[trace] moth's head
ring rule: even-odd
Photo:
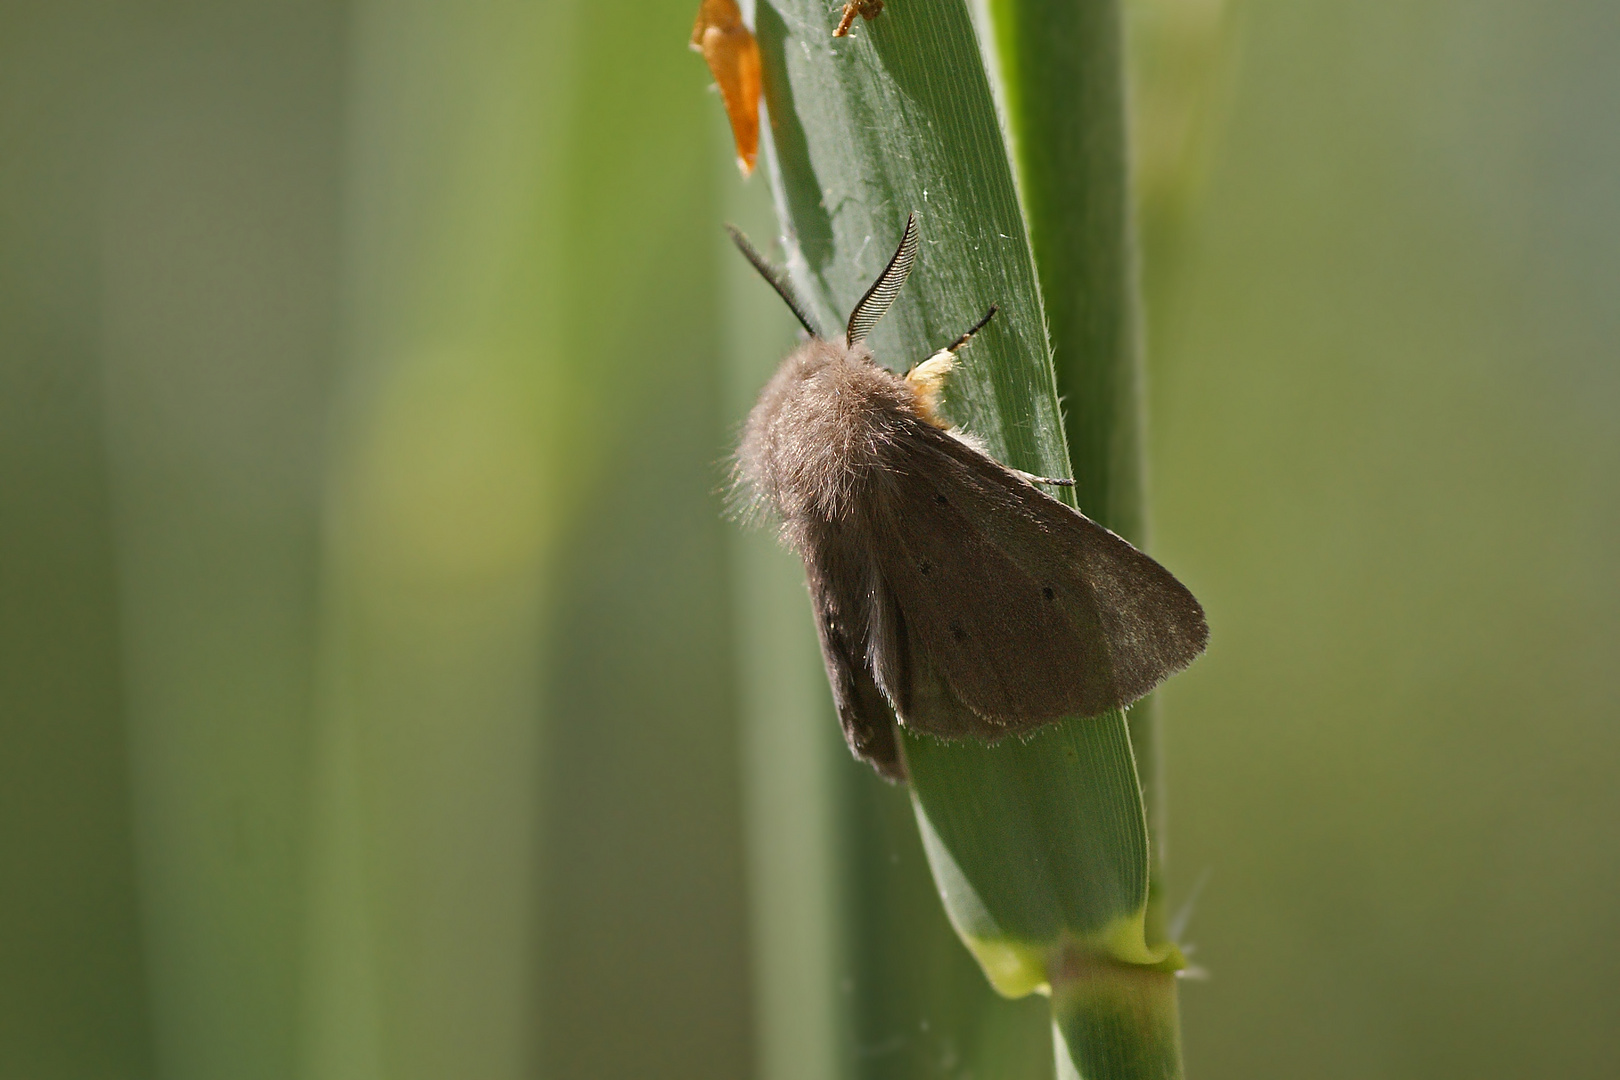
[[[851,346],[848,342],[847,335],[840,335],[829,343],[838,351],[840,358],[845,362],[877,365],[876,359],[871,349],[864,341],[860,341]]]

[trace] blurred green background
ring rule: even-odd
[[[915,873],[921,857],[902,800],[847,762],[832,721],[793,560],[721,520],[718,490],[731,433],[792,329],[723,245],[721,219],[770,234],[763,182],[738,183],[704,65],[684,49],[693,0],[146,0],[0,4],[0,1043],[0,1078],[886,1076],[886,1056],[916,1047],[919,1075],[962,1076],[963,1011],[907,1015],[868,973],[898,935],[945,943],[924,983],[969,964]],[[1620,570],[1620,9],[1611,0],[1131,1],[1149,334],[1154,549],[1207,603],[1211,653],[1165,691],[1171,892],[1198,896],[1186,934],[1210,980],[1183,984],[1188,1070],[1197,1077],[1611,1076],[1620,1043]],[[861,888],[896,867],[887,922],[870,917]]]

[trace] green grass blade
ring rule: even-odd
[[[1079,503],[1090,515],[1142,546],[1147,542],[1142,475],[1142,402],[1136,254],[1127,165],[1124,40],[1119,0],[988,0],[997,62],[1003,81],[1007,118],[1047,309],[1070,446],[1074,449]],[[1059,1025],[1058,1054],[1085,1076],[1180,1075],[1180,1051],[1174,982],[1167,973],[1122,974],[1084,967],[1089,988],[1060,988],[1053,1002]],[[1162,788],[1156,711],[1150,699],[1131,711],[1129,727],[1149,830],[1149,887],[1143,927],[1148,945],[1166,948],[1162,852]]]
[[[1119,0],[990,0],[989,9],[1018,174],[1040,276],[1080,506],[1091,516],[1140,546],[1147,541],[1142,475],[1142,403],[1136,258],[1128,183],[1123,40]],[[1150,700],[1131,710],[1131,739],[1144,788],[1154,857],[1148,921],[1149,940],[1162,940],[1164,919],[1158,868],[1158,760],[1155,711]]]
[[[1117,0],[990,0],[989,7],[1019,181],[1040,279],[1080,504],[1089,516],[1136,542],[1142,537],[1141,421],[1136,274],[1127,187],[1122,41]]]
[[[909,212],[918,211],[924,249],[910,285],[871,341],[879,360],[902,369],[953,338],[994,300],[1003,313],[974,344],[949,390],[947,410],[1009,465],[1049,475],[1070,475],[1035,263],[972,20],[962,0],[909,0],[893,3],[846,41],[831,40],[832,13],[818,0],[778,0],[760,6],[758,21],[772,122],[767,155],[791,270],[825,326],[835,327],[886,259]],[[1053,726],[1027,742],[947,743],[906,735],[915,810],[947,914],[998,990],[1012,996],[1050,987],[1054,971],[1152,972],[1163,983],[1181,962],[1175,948],[1147,942],[1148,835],[1125,717],[1116,714]],[[1088,464],[1086,493],[1110,490],[1112,440]],[[1122,284],[1105,299],[1129,339],[1129,291]],[[1112,389],[1097,408],[1113,414],[1119,393]],[[1126,282],[1124,265],[1095,269]],[[1134,491],[1134,473],[1126,471],[1116,487]],[[1083,984],[1107,992],[1110,978]],[[1060,1004],[1077,997],[1064,985]]]

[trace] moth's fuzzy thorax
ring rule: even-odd
[[[841,338],[831,341],[810,338],[784,360],[749,415],[737,455],[737,478],[753,503],[774,510],[783,523],[785,538],[797,548],[805,526],[844,519],[855,506],[855,494],[884,468],[885,448],[906,435],[906,427],[916,423],[916,393],[904,379],[877,365],[865,344],[847,347]]]

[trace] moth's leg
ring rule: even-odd
[[[918,414],[927,422],[942,429],[948,429],[952,426],[938,414],[938,406],[945,382],[955,365],[957,351],[966,346],[972,339],[998,312],[998,305],[992,304],[985,316],[947,347],[939,350],[906,373],[905,378],[915,394]]]
[[[984,316],[950,345],[941,351],[953,354],[970,343],[973,337],[989,323],[999,310],[999,304],[992,303]]]
[[[833,33],[834,37],[846,36],[858,13],[870,22],[883,10],[884,0],[849,0],[844,7],[841,19]]]
[[[1072,487],[1076,485],[1076,481],[1072,479],[1043,477],[1022,470],[1012,469],[1012,471],[1027,481],[1033,484]]]
[[[999,311],[999,304],[992,304],[985,315],[976,323],[949,345],[937,351],[926,360],[915,366],[905,375],[910,380],[914,373],[920,372],[930,364],[948,356],[954,362],[954,354],[969,344],[975,335],[986,326]]]
[[[949,350],[940,350],[926,360],[912,368],[904,377],[914,393],[916,413],[926,422],[943,430],[948,430],[953,426],[937,412],[945,381],[956,365],[955,353]]]

